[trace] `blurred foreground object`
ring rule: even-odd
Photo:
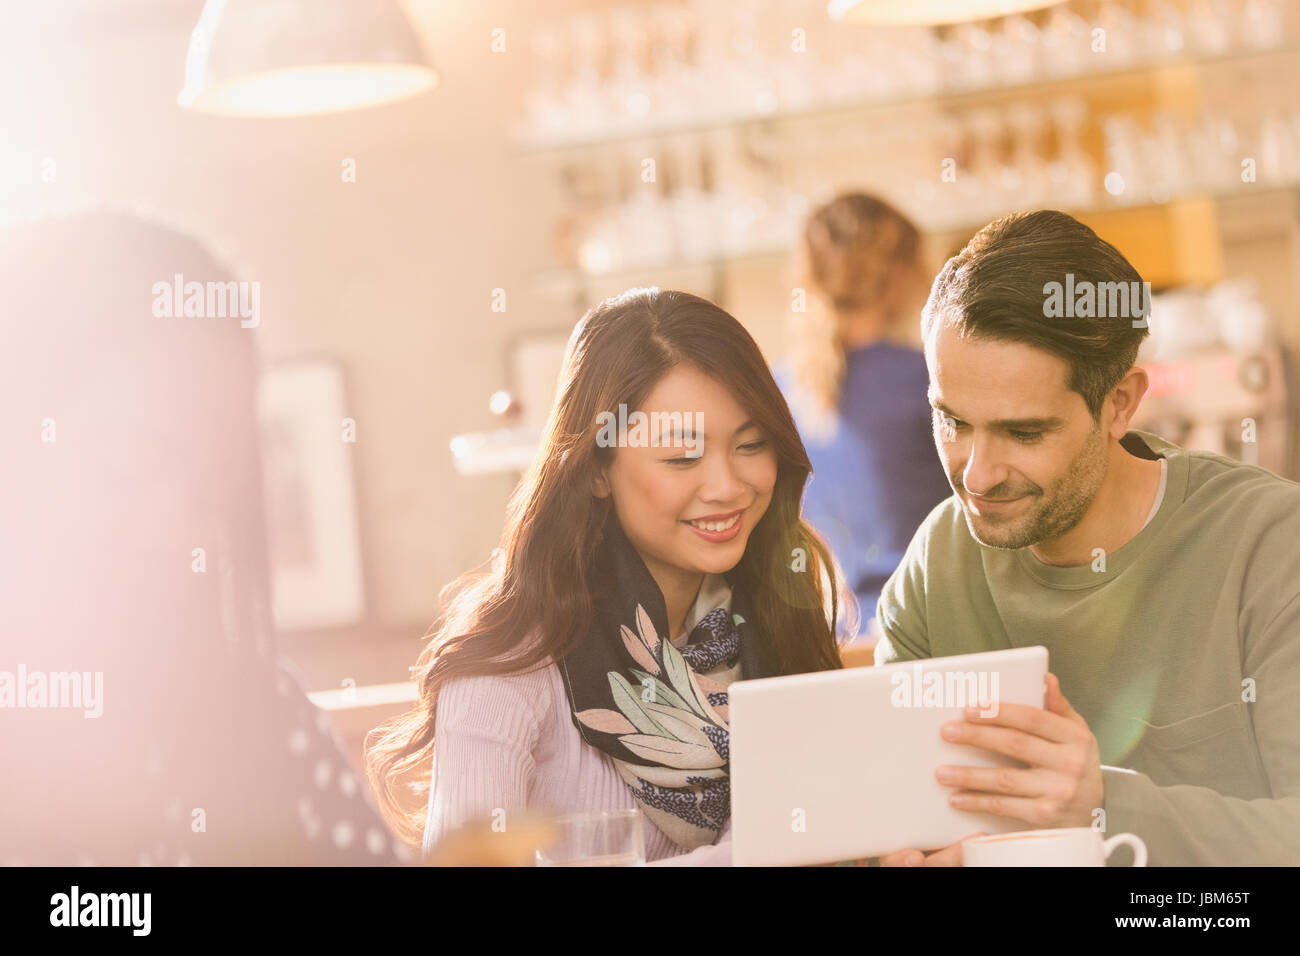
[[[0,863],[27,865],[319,865],[396,863],[405,854],[384,827],[323,712],[312,706],[275,650],[271,622],[256,404],[255,328],[201,295],[243,286],[195,239],[128,214],[99,210],[0,231],[0,293],[10,311],[0,363],[0,444],[6,449],[0,489],[6,519],[0,541],[0,593],[5,639],[0,645],[0,779],[7,781],[0,822]],[[185,309],[162,308],[174,282],[186,281]]]
[[[538,848],[548,846],[557,838],[558,832],[554,824],[539,817],[520,817],[504,829],[495,829],[493,820],[486,819],[467,824],[454,831],[436,844],[424,862],[428,866],[486,866],[493,867],[533,866]]]

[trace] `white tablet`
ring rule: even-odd
[[[1027,828],[1008,818],[957,810],[947,802],[954,788],[940,784],[934,776],[938,765],[1023,766],[1010,758],[941,739],[940,726],[983,700],[1044,706],[1048,655],[1043,646],[737,682],[729,685],[730,747],[733,859],[735,865],[805,865],[877,856],[905,848],[932,849],[947,846],[976,831],[995,833]]]

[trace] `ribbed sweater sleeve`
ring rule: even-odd
[[[445,834],[470,821],[504,811],[507,822],[512,814],[527,810],[529,791],[536,767],[533,755],[548,703],[544,672],[526,675],[465,677],[449,681],[439,692],[435,730],[435,748],[431,800],[424,841],[425,853]]]

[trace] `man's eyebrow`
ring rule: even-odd
[[[1061,418],[1051,417],[1036,417],[1021,419],[996,419],[989,423],[991,427],[1006,430],[1044,431],[1057,429],[1065,425],[1065,421]]]
[[[931,395],[929,398],[930,405],[936,410],[950,417],[960,419],[960,416],[958,416],[940,400]]]
[[[1058,429],[1065,425],[1065,420],[1058,417],[1031,417],[1016,419],[996,419],[989,422],[990,427],[1005,430],[1045,431]],[[963,419],[946,406],[943,402],[932,397],[929,402],[935,409],[959,421]]]

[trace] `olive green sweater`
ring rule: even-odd
[[[1103,767],[1106,832],[1136,832],[1148,845],[1151,865],[1300,865],[1300,486],[1261,469],[1202,452],[1187,452],[1144,431],[1127,434],[1123,447],[1142,458],[1167,458],[1167,485],[1157,513],[1135,537],[1101,561],[1078,567],[1045,566],[1027,549],[1008,551],[986,548],[973,539],[955,495],[936,507],[922,524],[879,599],[878,616],[884,635],[876,651],[877,664],[1042,644],[1064,693],[1098,739]]]

